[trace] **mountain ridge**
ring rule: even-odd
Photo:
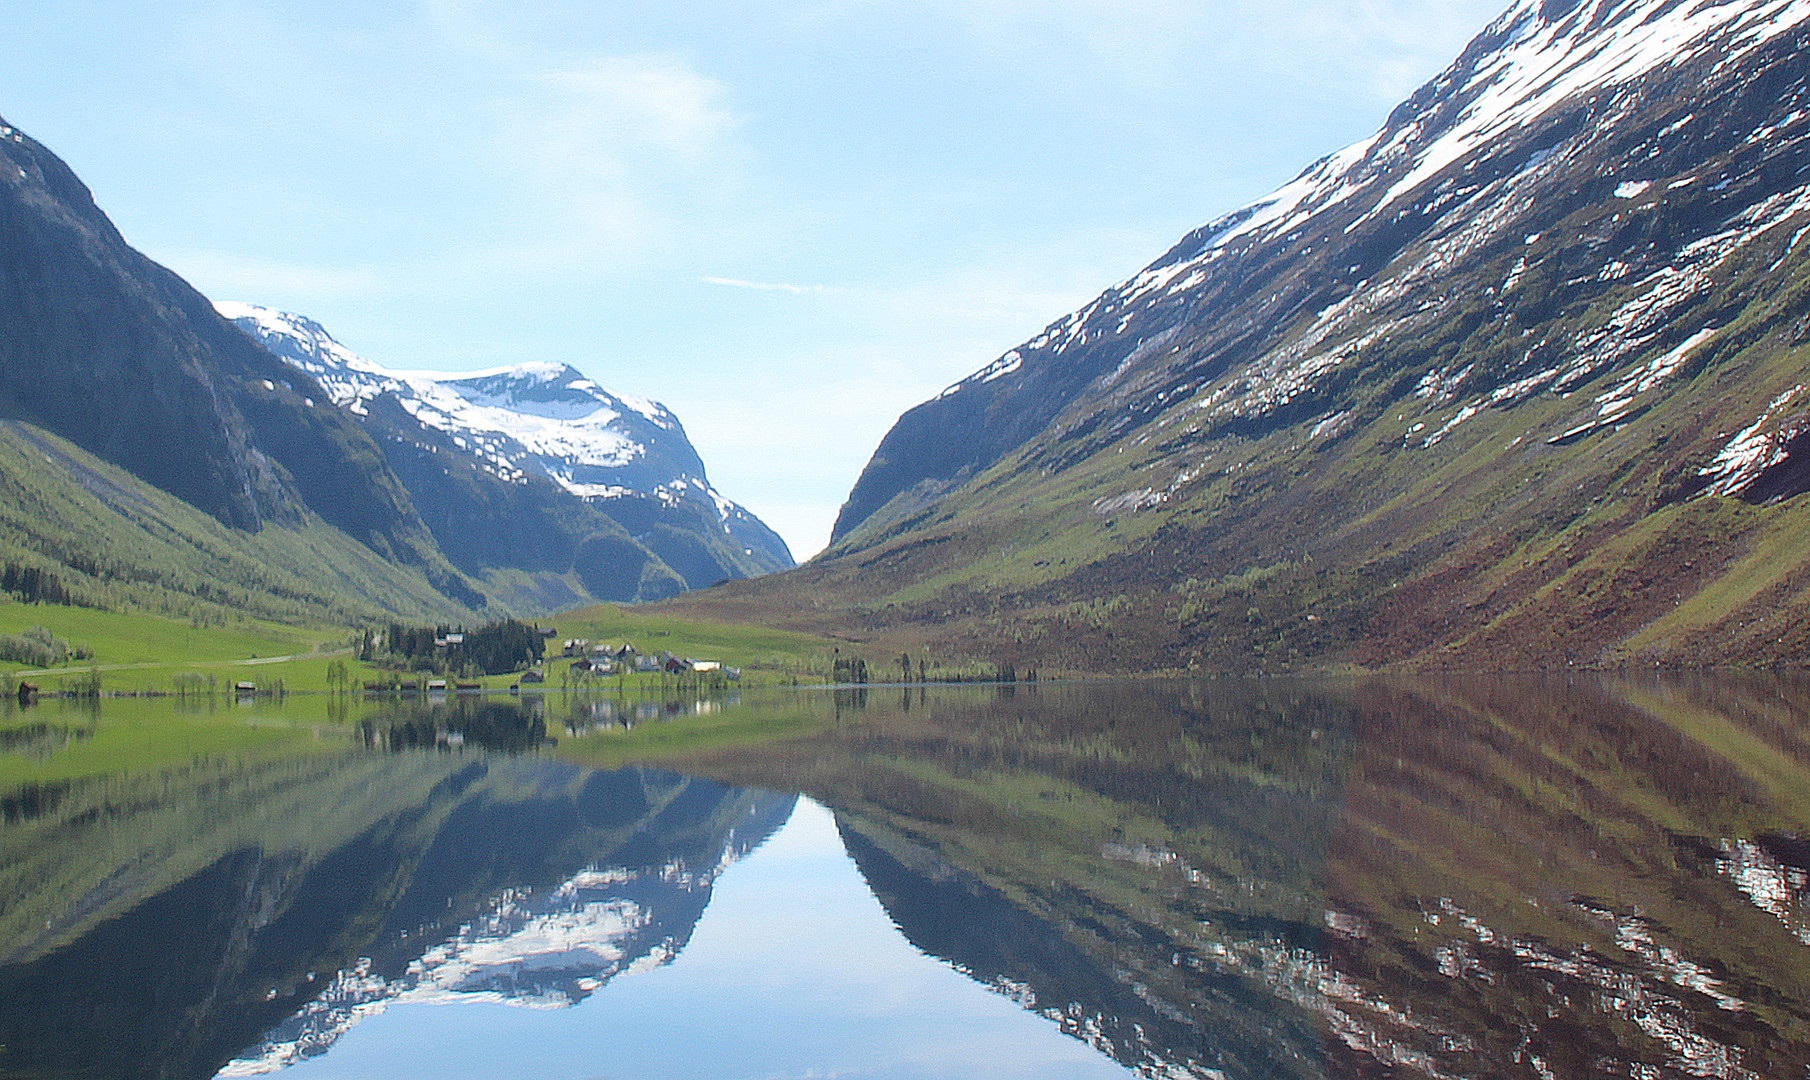
[[[646,600],[791,563],[782,541],[750,514],[714,492],[675,418],[654,404],[609,397],[616,413],[667,439],[651,454],[645,437],[615,465],[645,471],[604,508],[535,471],[555,455],[525,456],[514,477],[472,451],[464,434],[436,429],[406,407],[421,401],[393,393],[365,398],[364,417],[335,403],[333,382],[348,372],[318,364],[310,372],[273,353],[174,273],[130,247],[67,163],[0,120],[0,418],[5,419],[0,487],[12,492],[0,533],[8,557],[70,582],[83,603],[142,605],[211,619],[225,603],[268,614],[351,617],[542,613],[607,600]],[[533,373],[464,375],[460,387],[469,410],[540,409],[546,427],[582,403],[536,400]],[[207,516],[227,533],[164,501],[165,495]]]
[[[1277,191],[1196,229],[1145,269],[905,415],[898,428],[907,429],[913,413],[925,411],[918,427],[941,425],[962,395],[1013,390],[1025,383],[1025,366],[1044,362],[1057,399],[1065,402],[1118,366],[1130,367],[1164,346],[1161,334],[1136,336],[1141,322],[1172,313],[1167,308],[1204,306],[1219,298],[1212,294],[1276,272],[1273,266],[1237,266],[1236,284],[1206,279],[1212,265],[1255,251],[1263,239],[1276,237],[1391,181],[1370,209],[1336,226],[1346,237],[1463,156],[1481,134],[1538,122],[1586,88],[1617,86],[1684,59],[1674,48],[1681,36],[1695,44],[1697,55],[1732,41],[1742,51],[1754,49],[1810,17],[1810,9],[1796,0],[1690,5],[1642,0],[1581,0],[1571,3],[1520,0],[1472,41],[1450,68],[1399,105],[1379,132],[1322,159]],[[1026,422],[1015,418],[989,425],[983,453],[962,461],[947,476],[924,470],[889,485],[863,474],[835,526],[832,543],[845,537],[887,499],[916,483],[945,481],[1024,442]],[[1329,270],[1328,290],[1365,283],[1358,262]],[[1082,356],[1066,371],[1052,363],[1087,345],[1105,340],[1118,347],[1102,356]],[[1303,364],[1291,370],[1254,373],[1287,390],[1289,381],[1312,377],[1319,370]],[[893,466],[884,440],[868,470],[879,474]],[[1576,34],[1592,14],[1584,40],[1563,48],[1552,40]],[[1304,296],[1276,297],[1287,314],[1310,302]],[[1495,80],[1475,74],[1480,63],[1495,58]],[[1003,406],[985,401],[965,411],[987,410],[989,422]],[[1625,23],[1650,12],[1630,42]],[[1526,155],[1535,169],[1550,160],[1541,149]],[[1047,408],[1022,410],[1048,423]],[[1521,100],[1499,100],[1529,86]],[[1458,209],[1441,207],[1449,219]]]
[[[466,372],[400,371],[384,367],[350,351],[311,318],[250,304],[220,301],[215,308],[271,352],[318,381],[330,399],[372,435],[455,565],[479,578],[500,567],[574,573],[600,599],[654,599],[728,578],[757,575],[793,565],[785,543],[751,513],[714,490],[676,415],[655,401],[608,392],[568,363],[538,362]],[[639,558],[645,566],[617,573],[600,565]]]
[[[1801,502],[1810,275],[1801,241],[1810,225],[1810,93],[1804,0],[1595,0],[1550,4],[1523,0],[1484,30],[1450,67],[1395,110],[1378,134],[1319,161],[1276,193],[1197,229],[1145,269],[899,419],[852,490],[826,554],[799,573],[713,600],[720,609],[809,621],[800,595],[834,596],[866,636],[1093,669],[1374,665],[1533,666],[1616,663],[1771,663],[1810,647]]]
[[[407,562],[427,560],[420,528],[405,497],[374,464],[370,445],[337,415],[306,406],[312,386],[243,341],[197,292],[172,273],[129,247],[70,168],[35,141],[0,120],[0,257],[10,269],[0,289],[0,408],[69,438],[235,527],[255,530],[266,520],[297,522],[301,503],[378,551]],[[142,397],[127,403],[116,390],[131,385]]]

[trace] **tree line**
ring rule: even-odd
[[[381,641],[370,630],[364,635],[359,659],[415,670],[443,672],[468,672],[491,675],[508,673],[539,663],[544,657],[546,639],[540,628],[512,619],[491,622],[472,630],[447,625],[409,627],[395,621],[389,624]]]
[[[72,605],[78,603],[54,572],[9,561],[0,570],[0,590],[24,602]]]

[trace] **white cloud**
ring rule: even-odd
[[[704,277],[699,280],[706,284],[757,291],[778,292],[796,295],[817,295],[835,292],[842,292],[843,290],[821,285],[802,285],[753,281],[720,277]]]
[[[653,155],[653,164],[693,168],[713,164],[736,121],[722,102],[727,88],[718,81],[695,71],[675,55],[602,57],[578,68],[540,73],[529,78],[552,91],[552,97],[539,102],[552,110],[538,125],[550,162],[561,167],[584,166],[585,162],[607,161],[610,172],[639,163],[627,159]]]
[[[720,206],[735,185],[736,163],[741,154],[732,137],[738,123],[727,107],[725,84],[698,72],[673,55],[597,57],[579,66],[521,74],[516,80],[517,93],[500,107],[498,124],[492,135],[500,156],[493,164],[502,182],[514,186],[511,216],[558,246],[583,253],[587,259],[638,259],[676,234],[701,207]]]

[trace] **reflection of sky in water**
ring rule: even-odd
[[[1125,1077],[1133,1074],[1042,1019],[921,953],[898,932],[844,851],[829,811],[803,799],[787,824],[767,843],[723,874],[690,942],[670,966],[623,974],[571,1010],[518,1009],[496,1003],[399,1004],[354,1026],[328,1053],[282,1071],[298,1080],[332,1077],[358,1078],[533,1077],[537,1080],[673,1077],[737,1080],[850,1077]]]

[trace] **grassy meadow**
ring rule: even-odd
[[[326,690],[328,663],[350,657],[349,628],[295,626],[244,616],[207,624],[143,612],[114,612],[56,605],[0,602],[0,635],[19,635],[40,626],[65,642],[82,657],[50,669],[13,661],[0,661],[0,676],[28,680],[49,691],[99,676],[103,690],[130,692],[174,692],[180,675],[214,676],[216,686],[228,688],[241,679],[269,685],[280,679],[290,691]]]
[[[667,652],[696,660],[713,660],[744,671],[744,678],[754,682],[821,682],[829,676],[835,649],[845,644],[827,636],[716,621],[665,612],[633,605],[608,603],[575,610],[541,623],[558,629],[550,651],[556,652],[560,641],[576,638],[613,646],[629,643],[642,652]]]
[[[288,694],[331,691],[330,666],[342,665],[353,687],[392,676],[379,664],[358,662],[354,646],[360,631],[348,626],[292,625],[245,615],[209,622],[138,612],[112,612],[88,608],[0,601],[0,635],[20,635],[39,627],[67,643],[77,657],[51,668],[0,660],[0,678],[24,679],[50,691],[89,684],[97,675],[105,693],[170,693],[182,686],[210,685],[221,693],[238,681],[250,681],[267,690],[280,684]],[[563,641],[574,638],[614,646],[631,642],[638,650],[719,662],[742,671],[746,686],[820,682],[827,676],[837,642],[824,637],[659,614],[630,605],[606,604],[539,621],[555,630],[543,668],[550,687],[559,687],[571,661],[559,655]],[[653,673],[596,679],[593,686],[650,689],[673,680]],[[518,681],[518,674],[477,678],[486,689],[501,690]]]

